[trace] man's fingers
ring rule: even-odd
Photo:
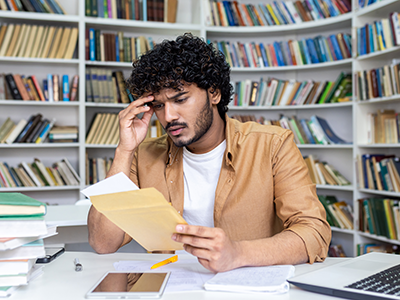
[[[218,228],[212,228],[200,226],[188,225],[177,225],[176,227],[176,231],[181,234],[196,236],[206,238],[214,238],[219,230]]]

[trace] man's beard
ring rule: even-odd
[[[213,111],[211,107],[210,106],[208,94],[207,95],[207,101],[198,115],[194,126],[195,131],[195,135],[190,139],[185,141],[186,140],[181,140],[175,141],[172,139],[174,143],[177,147],[181,147],[188,146],[191,144],[196,142],[207,133],[211,126],[213,122]],[[177,124],[171,123],[166,126],[166,128],[179,124]],[[186,125],[187,127],[187,124],[181,124],[181,123],[178,125]]]

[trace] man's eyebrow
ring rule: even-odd
[[[173,96],[169,97],[167,95],[167,98],[171,100],[172,99],[174,99],[179,98],[179,97],[188,93],[188,91],[183,91]]]

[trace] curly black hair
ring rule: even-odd
[[[212,44],[207,44],[204,40],[189,33],[185,33],[174,40],[165,40],[143,55],[132,64],[133,68],[130,78],[126,81],[127,87],[136,99],[147,93],[156,93],[165,88],[172,88],[176,90],[181,90],[183,83],[195,83],[199,88],[207,90],[211,88],[212,93],[220,89],[221,96],[221,100],[217,106],[220,115],[223,120],[228,109],[228,105],[231,99],[233,88],[230,82],[230,67],[226,61],[223,53],[215,49]]]

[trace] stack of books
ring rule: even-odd
[[[343,229],[350,229],[350,230],[354,228],[353,221],[353,210],[351,206],[344,201],[338,201],[336,196],[328,196],[318,195],[319,200],[323,205],[326,211],[326,219],[330,226],[332,226]]]
[[[12,23],[8,24],[3,23],[0,28],[0,56],[20,57],[29,58],[41,58],[64,59],[71,59],[78,54],[75,53],[78,37],[78,27],[60,27],[44,25],[20,24],[16,24]]]
[[[360,100],[366,100],[383,97],[388,97],[400,94],[400,79],[399,75],[400,67],[400,60],[396,59],[390,64],[379,68],[355,72],[355,80],[356,86],[355,90],[357,98]]]
[[[364,189],[370,189],[383,191],[400,192],[400,158],[394,155],[376,154],[363,154],[357,157],[357,175],[359,188]]]
[[[65,11],[58,1],[59,0],[38,0],[22,1],[12,0],[10,1],[0,1],[0,10],[17,11],[36,12],[41,13],[62,14],[66,15]]]
[[[106,61],[127,62],[131,62],[136,60],[144,53],[154,48],[155,44],[152,38],[143,36],[135,37],[124,37],[124,33],[120,31],[116,33],[112,33],[108,32],[104,33],[99,29],[90,28],[86,30],[86,41],[85,45],[86,55],[86,60],[95,61]]]
[[[86,144],[93,144],[112,145],[116,145],[119,140],[119,119],[117,113],[97,113],[94,117],[90,126],[86,139]]]
[[[374,243],[366,242],[368,243],[363,243],[357,244],[357,256],[372,252],[380,252],[387,253],[400,254],[400,250],[398,246],[399,245],[383,244]]]
[[[386,237],[393,240],[400,240],[400,223],[399,200],[395,199],[367,198],[358,200],[359,212],[360,216],[359,221],[359,230],[363,232],[368,232],[368,233]]]
[[[44,218],[46,211],[46,204],[19,193],[2,193],[0,199],[0,296],[7,296],[18,286],[27,284],[42,273],[41,267],[35,264],[37,257],[45,257],[45,251],[43,239],[56,234],[56,227],[47,227]]]
[[[344,186],[352,184],[338,171],[338,170],[331,165],[326,162],[321,162],[313,155],[309,155],[304,157],[307,167],[308,167],[310,176],[313,183],[321,185],[334,185]]]
[[[351,35],[344,33],[333,34],[327,37],[323,36],[319,36],[312,38],[298,40],[280,41],[276,41],[271,44],[251,42],[246,43],[227,41],[214,41],[213,46],[224,54],[227,62],[232,67],[250,67],[254,68],[267,67],[300,66],[328,62],[332,62],[341,60],[351,58]]]
[[[206,22],[208,26],[270,26],[277,25],[298,24],[305,22],[319,20],[337,16],[351,11],[351,1],[345,0],[330,0],[318,1],[314,0],[294,1],[274,1],[270,3],[248,4],[238,3],[238,1],[226,1],[206,0]]]
[[[257,120],[254,116],[233,115],[232,118],[236,119],[242,122],[251,121],[266,125],[274,125],[293,131],[295,142],[298,144],[319,144],[323,145],[334,144],[350,144],[336,135],[328,123],[324,118],[315,115],[311,116],[310,120],[304,119],[298,120],[296,116],[289,118],[282,115],[279,120],[267,120],[262,117]]]
[[[400,125],[399,120],[398,113],[394,110],[390,109],[384,110],[379,110],[375,113],[368,113],[367,116],[367,128],[366,128],[368,140],[366,141],[370,144],[396,144],[400,142],[399,133],[400,133],[399,126]]]
[[[78,127],[76,126],[55,126],[50,130],[49,135],[49,142],[52,143],[65,143],[78,142]]]
[[[26,76],[18,74],[13,74],[0,74],[0,100],[22,100],[26,101],[30,100],[37,101],[78,101],[78,90],[79,76],[75,74],[70,81],[68,75],[48,74],[46,79],[43,79],[43,87],[41,87],[35,75],[30,76]]]
[[[85,0],[85,16],[94,17],[133,20],[148,21],[165,22],[175,23],[176,21],[178,0],[125,0],[101,1]]]
[[[400,35],[399,12],[391,12],[388,18],[384,18],[378,21],[374,21],[373,23],[368,23],[364,26],[357,29],[357,52],[359,56],[391,48],[395,46],[400,45]]]
[[[133,98],[126,86],[123,73],[122,71],[112,71],[108,69],[96,68],[86,68],[86,102],[118,103],[129,103],[133,101]]]
[[[66,157],[59,161],[54,163],[52,167],[46,167],[39,159],[35,158],[33,163],[27,163],[24,161],[20,163],[18,167],[9,166],[7,162],[0,162],[0,187],[8,188],[23,187],[34,187],[57,186],[77,186],[80,182],[80,178]]]
[[[342,102],[349,101],[352,97],[352,78],[351,74],[342,72],[335,81],[327,81],[315,82],[311,80],[306,81],[286,80],[282,80],[274,78],[269,78],[265,81],[262,77],[260,81],[245,80],[233,83],[234,89],[233,99],[229,106],[275,106],[298,105],[318,104]]]

